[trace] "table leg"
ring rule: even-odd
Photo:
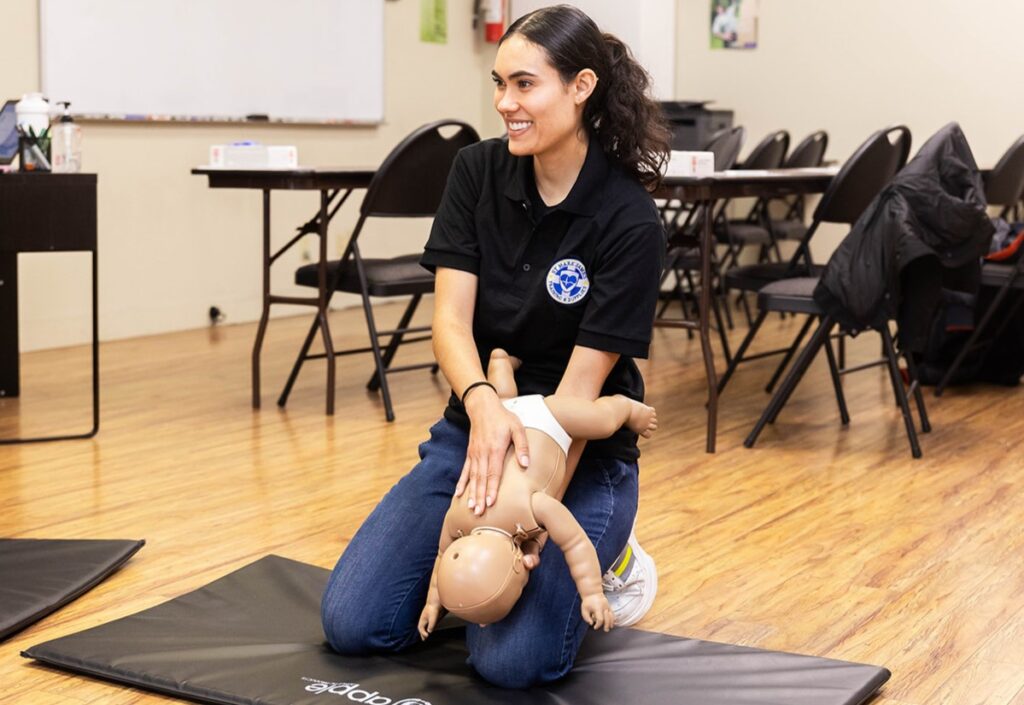
[[[262,291],[262,310],[252,354],[252,407],[256,409],[260,408],[260,354],[269,318],[270,302],[270,269],[271,265],[270,218],[270,189],[263,189],[263,268]]]
[[[92,386],[93,408],[93,425],[91,430],[86,434],[86,438],[95,436],[98,432],[100,424],[99,341],[98,328],[98,317],[99,313],[98,302],[98,253],[95,248],[90,254],[91,260],[92,289],[91,293],[92,313]]]
[[[318,290],[318,316],[325,354],[327,373],[327,386],[326,411],[327,415],[333,415],[335,404],[335,381],[336,367],[335,356],[328,318],[328,311],[331,292],[328,291],[327,256],[329,218],[328,213],[329,196],[327,190],[320,190],[320,207],[318,229],[319,233]]]
[[[710,342],[710,315],[712,290],[711,267],[712,248],[714,244],[711,223],[713,202],[709,200],[700,203],[703,210],[701,242],[701,284],[699,300],[699,335],[702,349],[708,388],[706,453],[715,453],[718,401],[717,379],[712,348]]]
[[[18,397],[20,392],[18,309],[17,252],[0,252],[0,332],[0,397]]]

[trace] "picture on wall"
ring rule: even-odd
[[[757,47],[758,29],[758,0],[711,0],[711,24],[710,45],[712,49],[753,49]]]

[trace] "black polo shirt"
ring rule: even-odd
[[[578,179],[563,203],[546,209],[536,191],[532,158],[512,156],[504,139],[490,139],[462,149],[455,161],[421,261],[432,272],[439,266],[468,271],[479,278],[472,332],[485,370],[491,349],[501,347],[524,362],[515,375],[520,394],[551,394],[557,389],[575,345],[621,354],[601,391],[605,396],[618,393],[642,401],[644,382],[632,358],[647,358],[665,248],[664,231],[653,200],[636,179],[611,164],[597,142],[592,140]],[[635,435],[623,427],[610,439],[589,442],[586,454],[634,460],[639,457]],[[469,418],[453,393],[444,417],[466,429]]]

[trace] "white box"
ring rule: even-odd
[[[268,158],[267,167],[273,169],[283,169],[296,168],[298,164],[297,147],[290,145],[271,145],[267,147],[267,154]]]
[[[298,166],[297,146],[289,145],[272,145],[268,146],[255,143],[238,143],[225,145],[211,145],[209,153],[209,167],[232,169],[292,169]]]
[[[708,176],[714,172],[714,156],[713,152],[691,151],[671,151],[665,174],[666,176],[693,177]]]

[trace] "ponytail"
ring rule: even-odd
[[[669,150],[669,131],[661,110],[649,94],[650,78],[646,71],[635,59],[626,45],[613,35],[601,32],[591,18],[574,6],[559,5],[542,8],[517,19],[502,36],[501,43],[514,34],[520,34],[546,51],[551,63],[565,82],[572,80],[582,69],[590,68],[598,77],[597,85],[584,106],[583,121],[591,136],[611,159],[652,191],[659,185]]]

